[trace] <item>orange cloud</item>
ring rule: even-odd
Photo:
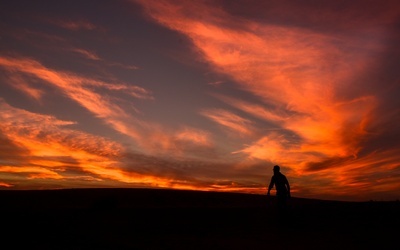
[[[170,156],[179,157],[201,157],[205,156],[209,158],[209,154],[213,154],[214,146],[211,135],[209,132],[199,129],[186,126],[183,126],[179,129],[169,129],[153,123],[146,123],[146,130],[142,131],[142,136],[138,143],[143,150],[149,154],[155,154],[161,157],[165,156],[172,157]]]
[[[275,162],[280,162],[281,165],[293,165],[298,164],[302,162],[301,160],[311,160],[309,159],[304,159],[305,155],[301,151],[298,145],[290,145],[290,143],[284,136],[277,133],[272,133],[267,136],[263,137],[253,144],[245,148],[233,153],[245,153],[251,157],[268,161]]]
[[[187,189],[205,189],[201,185],[192,181],[180,180],[179,176],[168,177],[136,172],[132,169],[124,169],[124,159],[125,149],[119,144],[103,138],[68,128],[75,122],[59,120],[52,116],[32,113],[21,109],[15,108],[0,100],[0,118],[2,122],[0,126],[0,133],[8,139],[3,143],[10,143],[26,150],[12,151],[15,155],[9,155],[0,163],[0,176],[2,176],[3,182],[9,180],[10,186],[16,186],[12,184],[15,177],[9,179],[9,176],[17,175],[24,180],[34,179],[59,180],[75,180],[69,185],[98,186],[100,182],[116,181],[122,185],[148,186]],[[205,145],[209,144],[207,136],[202,132],[187,128],[177,135],[179,139]],[[159,167],[155,161],[151,166]]]
[[[3,182],[0,182],[0,187],[2,187],[9,188],[13,186],[13,185]]]
[[[21,59],[2,57],[0,59],[0,66],[1,66],[13,72],[17,71],[37,78],[60,89],[64,94],[84,107],[97,116],[103,119],[115,129],[120,132],[128,135],[134,138],[139,138],[137,128],[131,125],[136,123],[134,118],[129,116],[122,108],[115,104],[99,92],[96,92],[93,88],[101,89],[111,91],[121,91],[136,98],[145,99],[151,99],[152,97],[148,91],[140,87],[126,84],[116,83],[112,84],[96,80],[78,76],[74,74],[52,70],[33,60],[27,59]],[[127,123],[131,123],[128,129]]]
[[[370,113],[374,106],[373,97],[368,96],[354,97],[344,100],[339,95],[339,88],[345,88],[352,78],[368,68],[379,49],[366,48],[366,53],[358,52],[347,54],[346,49],[363,46],[358,39],[347,38],[348,47],[343,48],[336,45],[343,37],[330,36],[302,28],[257,23],[246,20],[238,20],[221,9],[207,5],[203,1],[192,4],[182,3],[179,8],[170,1],[161,1],[155,2],[139,1],[146,9],[147,13],[159,22],[190,37],[196,47],[217,70],[234,78],[244,88],[258,97],[267,104],[272,105],[270,110],[255,105],[247,106],[240,102],[233,105],[252,114],[274,122],[278,121],[283,128],[293,132],[301,138],[303,144],[299,148],[304,154],[316,152],[329,156],[355,155],[359,149],[357,143],[365,132],[362,128],[370,118]],[[234,123],[229,122],[218,115],[208,114],[207,116],[218,122],[243,133],[250,133],[247,129]],[[283,118],[279,107],[292,114]],[[345,134],[354,138],[350,146]],[[194,8],[203,15],[191,15]],[[244,151],[249,153],[253,147],[249,147]],[[234,102],[225,97],[225,101]]]
[[[247,135],[245,136],[252,135],[253,131],[253,129],[251,125],[252,122],[249,120],[241,117],[226,110],[215,109],[213,110],[205,110],[201,112],[202,115],[208,118],[225,127],[234,132],[236,132],[243,136]]]
[[[27,149],[28,155],[24,155],[25,162],[18,164],[23,166],[14,167],[3,165],[0,171],[11,173],[30,173],[30,178],[47,178],[60,179],[67,178],[62,174],[67,168],[77,169],[106,178],[109,178],[123,182],[140,181],[150,179],[151,177],[137,175],[136,179],[132,178],[131,173],[123,173],[117,166],[117,162],[115,158],[122,153],[123,149],[120,145],[102,138],[65,128],[74,122],[62,121],[50,116],[34,114],[27,111],[14,108],[10,106],[2,101],[0,105],[2,125],[0,123],[0,131],[12,142],[22,148]],[[68,162],[62,162],[63,157],[69,159]]]
[[[199,145],[207,146],[211,146],[212,144],[210,140],[210,134],[204,131],[187,127],[186,127],[182,130],[177,132],[175,136],[179,141],[184,141],[192,143]]]
[[[11,76],[10,77],[10,85],[16,89],[17,89],[34,99],[38,101],[40,101],[44,93],[43,91],[37,88],[35,88],[31,86],[25,81],[23,77],[15,75]]]
[[[375,178],[371,175],[369,180],[361,180],[367,159],[363,151],[363,143],[373,135],[371,128],[377,123],[376,111],[379,104],[378,98],[373,91],[368,90],[359,78],[376,67],[376,59],[384,52],[386,34],[383,26],[376,25],[362,26],[362,20],[354,21],[346,31],[346,21],[349,17],[349,11],[336,27],[332,13],[323,12],[328,15],[320,20],[332,24],[332,30],[321,31],[311,17],[306,19],[315,26],[306,23],[302,25],[288,25],[283,22],[269,22],[267,18],[264,22],[256,22],[231,13],[206,1],[187,2],[183,1],[154,1],[136,0],[144,7],[144,11],[157,22],[188,37],[197,51],[212,66],[214,71],[234,79],[241,89],[253,94],[259,102],[259,105],[220,95],[217,98],[246,113],[269,123],[260,138],[235,152],[271,162],[278,162],[291,169],[296,176],[311,174],[309,165],[323,166],[324,162],[335,163],[339,168],[333,165],[313,169],[322,173],[330,172],[325,179],[332,181],[325,187],[333,194],[332,185],[347,185],[351,190],[371,184]],[[251,133],[247,126],[251,121],[241,122],[233,116],[221,111],[206,111],[201,114],[235,131],[245,134]],[[351,169],[356,166],[359,170],[348,175],[340,175],[344,182],[333,177],[339,174],[339,169]],[[397,160],[380,163],[386,166],[392,166]],[[338,26],[342,33],[334,32]],[[392,19],[396,16],[393,11],[390,15]],[[383,156],[375,155],[376,160]],[[367,38],[366,34],[374,34]],[[391,190],[397,187],[391,186]]]
[[[155,152],[182,155],[187,149],[192,152],[195,152],[194,147],[198,146],[203,147],[202,150],[210,147],[208,135],[200,130],[173,131],[169,131],[161,126],[150,122],[141,120],[135,117],[124,108],[112,99],[113,93],[123,93],[139,99],[154,99],[149,91],[141,87],[122,83],[110,83],[76,75],[71,73],[53,70],[44,66],[35,60],[20,58],[0,57],[0,66],[8,70],[11,76],[10,80],[10,84],[12,84],[23,76],[32,76],[41,80],[45,83],[58,88],[66,96],[78,103],[96,116],[102,119],[115,130],[134,139],[139,147],[150,152]],[[104,92],[109,93],[108,97]],[[191,145],[188,144],[189,140]]]
[[[285,110],[276,108],[272,110],[271,110],[267,108],[262,105],[259,105],[251,103],[235,98],[217,94],[213,94],[215,97],[232,106],[253,116],[257,118],[264,119],[262,120],[278,123],[282,123],[284,120],[289,118],[289,114],[285,113]]]
[[[0,172],[13,173],[24,173],[28,174],[28,179],[36,179],[40,178],[43,179],[63,179],[63,177],[55,172],[45,168],[38,167],[34,167],[18,166],[19,167],[11,166],[0,166]]]

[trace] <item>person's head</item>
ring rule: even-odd
[[[280,172],[280,167],[277,165],[276,164],[273,168],[273,172],[276,173]]]

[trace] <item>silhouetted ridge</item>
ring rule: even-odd
[[[231,249],[367,249],[375,248],[379,249],[388,248],[397,242],[398,234],[396,230],[400,222],[398,214],[400,206],[399,202],[346,202],[291,198],[288,203],[289,208],[283,217],[276,208],[276,200],[274,196],[232,193],[155,189],[77,189],[26,191],[0,191],[0,210],[3,214],[2,227],[5,231],[2,236],[2,243],[9,249]]]

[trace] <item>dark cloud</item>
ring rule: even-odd
[[[235,15],[259,22],[287,26],[294,26],[316,30],[323,32],[341,32],[345,31],[349,32],[356,31],[360,29],[367,29],[372,26],[391,25],[399,18],[400,12],[400,6],[397,0],[379,0],[365,1],[361,0],[351,1],[330,1],[308,0],[304,1],[286,0],[271,0],[267,1],[253,0],[240,0],[228,1],[221,1],[223,8]]]
[[[195,186],[204,187],[208,187],[211,185],[224,185],[245,188],[255,187],[263,188],[265,182],[271,177],[272,172],[271,168],[272,164],[267,164],[263,161],[256,161],[247,163],[240,166],[233,162],[231,163],[226,162],[209,160],[195,160],[187,158],[182,158],[168,157],[164,158],[151,155],[147,155],[140,153],[129,152],[124,154],[121,159],[122,167],[125,171],[139,173],[145,175],[160,176],[190,183]]]
[[[26,149],[17,145],[17,144],[8,138],[0,131],[0,164],[3,165],[8,165],[6,164],[14,165],[22,162],[24,157],[25,158],[29,156],[29,151]]]
[[[332,157],[334,158],[330,158],[316,162],[306,162],[304,170],[307,172],[311,172],[325,170],[331,169],[330,170],[341,167],[347,163],[350,162],[353,157]]]

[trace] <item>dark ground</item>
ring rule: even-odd
[[[1,232],[0,249],[189,249],[330,249],[395,249],[399,246],[400,230],[400,202],[344,202],[291,198],[287,215],[278,214],[275,204],[275,197],[267,197],[263,195],[148,189],[74,189],[70,190],[24,191],[0,191]]]

